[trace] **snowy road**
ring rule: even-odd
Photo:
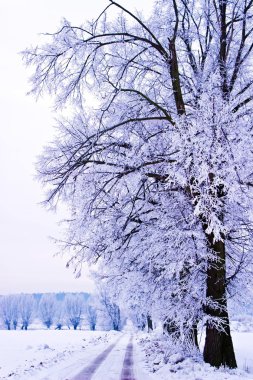
[[[131,331],[119,332],[112,331],[106,332],[99,331],[49,330],[42,330],[14,331],[0,330],[0,379],[27,380],[143,380],[150,380],[155,379],[145,366],[143,355]]]
[[[129,334],[124,334],[113,344],[112,344],[101,353],[87,366],[77,375],[70,380],[99,380],[103,379],[110,380],[137,380],[134,375],[133,362],[133,349],[132,336],[129,336]]]
[[[133,368],[133,351],[132,336],[126,349],[126,353],[125,356],[120,380],[135,380]]]
[[[159,366],[155,363],[162,358],[157,353],[157,337],[139,334],[135,334],[130,330],[123,332],[106,331],[62,330],[20,330],[14,331],[0,330],[0,380],[72,380],[76,379],[107,380],[169,380],[191,380],[196,379],[209,380],[213,379],[220,380],[253,380],[253,357],[252,350],[253,332],[248,331],[242,332],[233,332],[234,345],[239,369],[230,371],[223,369],[219,371],[201,362],[187,358],[182,362],[174,365],[172,361]],[[158,347],[163,348],[160,342]]]

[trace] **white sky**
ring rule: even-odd
[[[41,153],[43,146],[53,138],[54,115],[50,110],[50,102],[42,99],[36,102],[34,98],[25,95],[29,88],[28,82],[29,72],[24,66],[18,52],[38,42],[38,33],[47,32],[54,32],[63,16],[73,23],[80,24],[83,20],[95,17],[108,2],[104,0],[94,0],[90,1],[78,0],[0,0],[0,47],[1,51],[0,68],[0,118],[1,122],[0,151],[0,279],[0,294],[23,292],[90,291],[93,287],[92,282],[85,273],[80,279],[75,279],[71,269],[65,269],[66,257],[53,257],[58,250],[48,236],[60,236],[60,229],[57,223],[60,219],[60,215],[49,213],[39,205],[43,198],[43,192],[40,184],[34,180],[35,172],[34,165],[37,155]],[[122,0],[120,4],[127,4],[129,9],[141,8],[151,4],[153,0]]]

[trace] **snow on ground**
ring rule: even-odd
[[[122,368],[125,356],[127,344],[129,343],[130,336],[129,332],[128,334],[123,334],[122,338],[120,340],[112,351],[108,356],[106,360],[101,365],[97,370],[94,375],[93,374],[92,380],[119,380],[121,375]],[[142,378],[144,379],[142,380],[150,380],[148,379]]]
[[[201,355],[196,353],[194,360],[184,353],[177,353],[174,349],[169,347],[168,342],[161,340],[161,335],[143,335],[139,335],[136,344],[142,349],[137,351],[137,362],[142,363],[143,369],[147,372],[153,372],[153,378],[157,380],[230,380],[243,380],[241,379],[253,380],[253,332],[243,332],[233,331],[232,333],[238,368],[235,370],[223,369],[216,369],[203,362]],[[200,346],[203,348],[204,338],[203,334]],[[141,379],[138,380],[145,380],[145,378]]]
[[[12,331],[0,330],[0,379],[31,380],[39,380],[46,379],[51,380],[70,379],[79,372],[110,344],[116,341],[122,334],[115,332],[106,332],[74,330],[44,330]]]
[[[95,332],[80,330],[44,330],[12,331],[0,330],[0,379],[27,380],[71,380],[86,367],[90,365],[96,357],[112,344],[116,342],[115,346],[91,378],[97,380],[119,380],[127,346],[133,331],[115,332]],[[253,380],[253,332],[244,332],[240,327],[239,331],[233,331],[233,337],[237,360],[239,368],[237,370],[215,369],[203,363],[200,355],[196,353],[194,360],[184,353],[178,353],[173,346],[174,353],[171,352],[167,342],[161,339],[161,333],[146,334],[140,333],[135,335],[134,344],[134,371],[136,380],[238,380],[246,379]],[[202,347],[205,336],[202,336]]]

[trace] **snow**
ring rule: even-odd
[[[152,379],[161,380],[237,380],[248,379],[253,380],[253,348],[252,344],[253,338],[253,332],[242,332],[234,331],[232,334],[238,367],[236,370],[231,370],[224,368],[216,369],[205,363],[203,363],[201,356],[196,355],[195,360],[180,353],[175,353],[169,356],[166,365],[164,362],[164,348],[167,346],[161,344],[155,335],[151,336],[147,334],[138,337],[137,346],[142,347],[137,353],[136,361],[142,362],[143,370],[147,371],[153,371],[153,375]],[[204,336],[203,334],[199,348],[203,349],[204,340]],[[138,380],[144,380],[147,378],[140,376]]]
[[[109,331],[60,330],[42,330],[14,331],[0,330],[0,379],[31,380],[71,380],[86,367],[90,365],[96,357],[112,344],[116,343],[115,346],[99,367],[92,377],[93,380],[119,380],[121,373],[127,346],[130,340],[132,331],[119,332]],[[238,370],[215,369],[203,363],[199,355],[195,360],[180,353],[175,353],[170,356],[166,365],[163,360],[164,356],[159,350],[158,334],[134,334],[134,371],[136,380],[212,380],[237,380],[248,379],[253,380],[253,332],[233,331],[233,337],[238,365]],[[202,347],[204,338],[202,336]]]
[[[110,344],[116,341],[121,333],[74,330],[42,330],[14,331],[0,330],[0,379],[36,380],[45,379],[56,380],[65,379],[69,376],[73,376],[79,372]]]
[[[235,350],[237,359],[238,367],[247,371],[252,374],[250,378],[253,379],[253,344],[252,346],[253,338],[253,332],[235,332],[231,335],[233,335]]]
[[[99,380],[103,379],[110,380],[120,379],[120,376],[125,355],[125,348],[129,341],[129,334],[125,334],[115,348],[109,355],[107,359],[104,364],[100,366],[93,376],[92,380]]]

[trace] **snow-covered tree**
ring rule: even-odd
[[[55,321],[56,329],[61,330],[63,326],[66,322],[66,315],[64,301],[56,301],[56,306]]]
[[[116,331],[119,331],[121,328],[121,314],[119,306],[112,300],[106,287],[102,287],[104,288],[100,288],[99,294],[99,298],[100,304],[101,304],[107,319],[108,319],[110,327],[111,328]]]
[[[86,312],[87,318],[87,320],[91,331],[92,329],[92,331],[96,330],[97,320],[97,311],[95,307],[91,304],[89,304],[88,303]]]
[[[11,330],[11,327],[16,330],[18,324],[19,312],[19,300],[17,295],[5,295],[7,296],[2,296],[0,300],[0,312],[1,320],[2,318],[4,324],[8,330]]]
[[[136,306],[131,306],[129,309],[128,315],[133,324],[138,330],[142,330],[142,332],[145,328],[147,323],[147,319],[146,316],[138,306],[139,305],[134,305]]]
[[[43,324],[49,329],[52,325],[53,324],[56,311],[56,299],[54,295],[52,294],[43,294],[39,303],[39,316]]]
[[[20,299],[19,295],[12,295],[11,298],[12,317],[12,321],[13,329],[16,330],[17,328],[20,315]]]
[[[170,331],[172,324],[182,337],[191,334],[200,318],[206,322],[205,361],[215,366],[237,367],[230,332],[226,294],[245,293],[251,287],[252,253],[252,200],[253,176],[252,172],[253,152],[252,118],[253,82],[252,58],[253,32],[253,0],[225,0],[155,0],[153,14],[147,19],[128,10],[113,0],[109,0],[108,6],[94,22],[75,27],[65,20],[57,32],[49,37],[49,44],[25,52],[26,62],[36,67],[33,79],[33,92],[38,95],[46,91],[56,94],[56,105],[62,107],[73,104],[73,118],[59,120],[59,133],[54,144],[49,146],[40,160],[39,172],[43,181],[51,186],[47,200],[53,204],[59,199],[68,202],[72,208],[66,246],[71,252],[71,261],[80,272],[82,262],[99,263],[104,276],[109,277],[112,285],[121,283],[120,290],[142,287],[150,289],[152,307],[164,318]],[[85,102],[92,91],[96,94],[93,110]],[[116,8],[121,12],[117,18],[109,12]]]
[[[66,318],[69,324],[73,326],[74,330],[76,330],[79,325],[80,325],[81,321],[82,314],[84,310],[84,300],[82,296],[83,295],[73,294],[67,294],[67,295],[64,301],[65,305],[65,312]]]
[[[19,298],[19,308],[21,323],[21,329],[27,330],[32,320],[33,314],[34,316],[35,306],[35,301],[33,296],[29,294],[21,294]]]

